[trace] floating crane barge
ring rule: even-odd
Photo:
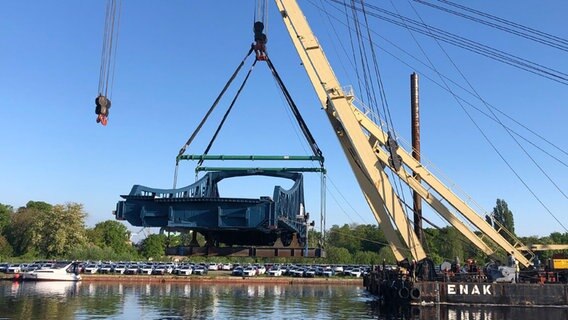
[[[544,272],[533,267],[534,252],[496,221],[492,225],[441,181],[409,152],[399,147],[395,133],[369,117],[369,110],[355,106],[356,99],[352,93],[341,86],[296,0],[275,0],[276,4],[289,34],[321,104],[374,216],[384,233],[399,265],[409,269],[408,259],[413,258],[412,273],[378,267],[364,278],[364,286],[386,305],[415,304],[453,304],[527,306],[553,306],[568,307],[568,286],[566,282],[568,272],[549,268]],[[163,190],[137,186],[117,204],[116,217],[137,226],[152,226],[174,231],[192,230],[204,233],[210,249],[220,242],[228,244],[228,248],[216,248],[217,252],[224,250],[245,254],[256,252],[255,247],[232,249],[231,245],[271,246],[280,241],[284,246],[292,244],[294,234],[300,244],[305,244],[306,219],[302,217],[303,198],[301,176],[298,172],[266,173],[270,170],[244,171],[231,172],[211,172],[195,183],[184,188]],[[391,181],[395,178],[408,185],[419,200],[427,204],[475,246],[480,252],[493,257],[512,252],[522,268],[519,284],[514,282],[515,268],[493,264],[484,267],[480,273],[439,273],[421,245],[419,232],[410,227],[404,206]],[[287,190],[276,187],[272,198],[246,199],[220,198],[215,184],[223,178],[249,174],[260,174],[287,178],[295,181],[293,189]],[[196,249],[193,253],[206,254],[209,249]],[[278,256],[278,248],[272,254]]]

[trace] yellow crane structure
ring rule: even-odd
[[[504,228],[495,229],[481,216],[423,165],[412,157],[411,153],[399,147],[397,143],[381,125],[374,122],[354,104],[356,100],[352,92],[343,89],[336,76],[323,50],[308,23],[296,0],[275,0],[284,23],[321,104],[324,109],[372,212],[388,240],[397,260],[401,261],[409,256],[418,261],[423,260],[427,255],[405,213],[404,206],[392,185],[386,170],[390,171],[404,182],[447,221],[483,252],[489,256],[494,255],[498,247],[515,256],[521,265],[529,266],[534,256],[532,250]],[[504,231],[512,241],[505,239],[500,232]],[[472,230],[465,221],[477,230]]]

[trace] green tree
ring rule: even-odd
[[[2,235],[0,235],[0,261],[2,261],[4,257],[5,258],[12,257],[13,255],[13,251],[12,247],[5,237]]]
[[[365,224],[367,225],[359,225],[355,227],[354,233],[360,242],[360,250],[365,251],[374,252],[378,253],[381,249],[383,247],[388,244],[383,232],[377,225]]]
[[[166,232],[164,233],[165,237],[165,247],[167,248],[179,246],[181,245],[183,240],[180,233],[174,232]]]
[[[394,264],[397,262],[395,258],[394,254],[392,250],[389,246],[385,246],[380,249],[380,250],[378,254],[378,260],[377,264],[382,264],[384,260],[385,264]]]
[[[496,221],[513,234],[515,234],[514,225],[514,219],[512,211],[508,207],[507,203],[501,199],[497,199],[496,204],[493,210],[493,216]],[[502,229],[500,232],[502,236],[506,239],[510,241],[512,240],[510,236]],[[493,226],[497,229],[499,229],[499,225]]]
[[[463,260],[466,255],[464,247],[465,241],[463,236],[453,227],[447,227],[439,229],[431,229],[433,228],[424,229],[424,233],[426,241],[426,248],[429,248],[429,257],[437,264],[447,260],[452,261],[457,257],[463,262]]]
[[[323,245],[322,235],[321,233],[315,230],[309,230],[308,233],[308,246],[312,248],[319,247],[322,243]]]
[[[81,204],[73,203],[68,203],[64,205],[54,205],[51,210],[47,212],[43,212],[37,217],[37,228],[39,232],[38,241],[39,253],[43,256],[50,258],[62,257],[75,246],[85,245],[86,241],[85,222],[86,214]]]
[[[152,234],[145,238],[141,243],[140,247],[140,251],[141,255],[147,258],[160,258],[165,255],[166,241],[166,236],[162,234]]]
[[[14,211],[12,206],[8,205],[0,204],[0,235],[4,234],[5,230],[8,226],[10,223],[11,215],[12,215]]]
[[[568,244],[568,233],[567,233],[554,232],[549,235],[550,240],[555,244]]]
[[[352,262],[352,256],[350,252],[345,248],[339,247],[335,247],[331,246],[326,249],[327,259],[328,263],[343,263],[347,264]]]
[[[331,246],[347,249],[348,252],[353,253],[361,249],[360,238],[357,237],[354,231],[357,226],[356,224],[350,225],[346,224],[341,227],[334,225],[332,227],[328,232],[328,245]]]
[[[377,265],[383,262],[381,258],[380,260],[380,256],[378,252],[364,251],[359,251],[353,255],[353,262],[357,264]]]
[[[89,241],[101,248],[111,248],[117,253],[122,253],[129,252],[133,246],[130,243],[130,231],[128,231],[127,227],[118,221],[114,220],[107,220],[103,222],[97,223],[93,229],[88,231],[87,234]]]
[[[54,206],[50,204],[42,201],[30,201],[26,204],[26,208],[29,209],[33,209],[46,213],[51,211],[53,207]]]
[[[33,255],[37,254],[37,244],[39,240],[38,225],[37,217],[42,213],[36,209],[21,207],[15,213],[11,215],[10,223],[5,232],[6,238],[12,247],[13,249],[14,255],[18,256],[25,255]]]

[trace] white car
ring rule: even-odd
[[[168,273],[168,266],[165,264],[157,264],[159,265],[155,266],[152,272],[152,274],[157,275],[164,275]],[[170,268],[169,270],[171,270]]]
[[[139,273],[140,266],[137,264],[132,264],[128,265],[124,273],[126,274],[135,275]]]
[[[266,269],[263,265],[258,265],[256,266],[257,268],[257,273],[258,275],[262,275],[266,273],[267,270]]]
[[[6,273],[18,273],[22,272],[21,269],[22,268],[21,264],[12,264],[7,268]]]
[[[250,266],[243,269],[243,276],[250,277],[256,276],[258,274],[258,270],[254,266]]]
[[[119,274],[124,274],[126,270],[127,267],[126,264],[118,264],[114,267],[113,271],[114,273]]]
[[[114,270],[114,266],[111,264],[104,264],[99,268],[98,272],[102,274],[109,274],[113,272]]]
[[[225,263],[224,265],[223,263],[221,269],[227,271],[229,271],[233,269],[233,265],[230,263]]]
[[[345,271],[344,270],[343,266],[336,266],[333,268],[335,273],[337,274],[341,274]]]
[[[219,268],[218,264],[212,263],[208,265],[208,270],[211,271],[215,271],[219,270]]]
[[[359,268],[354,268],[350,270],[349,274],[347,274],[345,275],[357,277],[361,277],[362,273],[363,273],[361,269]]]
[[[155,267],[151,264],[145,264],[140,267],[140,274],[151,275],[154,268]]]
[[[177,274],[180,275],[186,275],[184,276],[191,275],[193,272],[193,266],[191,265],[183,265],[178,268],[177,269]]]
[[[95,264],[87,264],[84,269],[84,273],[90,274],[94,274],[98,272],[100,268],[99,265]]]
[[[284,270],[279,267],[274,267],[276,268],[272,268],[268,271],[268,275],[271,276],[277,277],[282,276]]]
[[[293,277],[303,277],[306,270],[304,268],[300,268],[296,267],[297,268],[294,268],[289,271],[289,275]]]

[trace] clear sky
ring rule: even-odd
[[[163,189],[172,187],[175,157],[252,43],[253,1],[124,0],[109,123],[105,128],[95,122],[94,104],[99,80],[105,0],[1,1],[0,7],[0,109],[3,119],[0,129],[0,203],[20,207],[30,200],[53,203],[77,202],[85,205],[88,226],[113,218],[112,213],[121,194],[127,194],[134,183]],[[428,78],[441,82],[436,74],[425,67],[421,47],[440,72],[466,88],[467,84],[432,39],[412,34],[403,28],[371,19],[380,67],[395,128],[402,139],[410,141],[409,76],[414,70],[421,75],[422,153],[442,173],[474,199],[484,210],[491,211],[497,198],[504,199],[514,214],[517,234],[524,236],[567,231],[566,195],[568,183],[566,130],[568,91],[566,86],[446,44],[442,45],[460,71],[486,101],[556,145],[559,151],[503,117],[505,123],[559,160],[551,158],[523,140],[518,140],[549,178],[544,175],[500,126],[466,105],[474,124],[452,96]],[[273,2],[269,1],[268,52],[325,155],[329,175],[327,197],[327,226],[348,223],[375,223],[302,66]],[[210,154],[308,155],[308,150],[265,64],[259,62]],[[567,53],[413,3],[414,7],[424,22],[568,74]],[[357,84],[351,62],[350,40],[339,20],[345,16],[327,1],[299,1],[337,76],[344,85]],[[567,1],[457,1],[480,10],[567,39],[568,31],[565,24]],[[249,197],[271,195],[273,186],[289,182],[263,178],[247,178],[221,185],[223,195]],[[226,98],[187,154],[202,153],[229,102]],[[320,204],[319,175],[305,174],[307,209],[317,218]],[[414,19],[419,19],[408,1],[367,1]],[[194,181],[194,162],[181,163],[178,187]],[[486,112],[485,106],[460,89],[455,93]],[[476,126],[487,136],[515,171],[516,175],[487,142]],[[223,165],[274,166],[269,163],[227,163]],[[417,57],[421,62],[409,57],[390,43]],[[433,221],[440,221],[433,212],[426,212]],[[517,175],[532,189],[534,197]]]

